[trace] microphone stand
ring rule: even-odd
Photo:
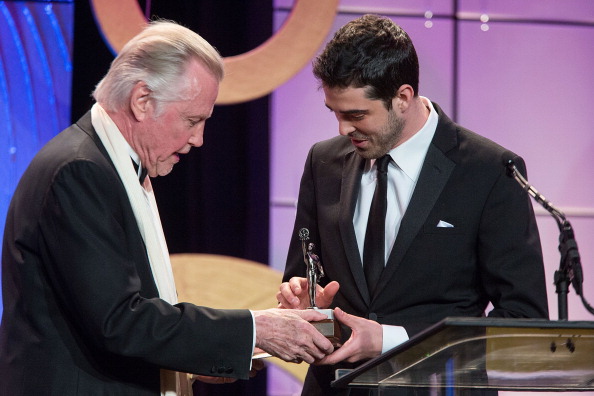
[[[531,185],[527,181],[518,170],[513,160],[509,159],[506,164],[507,175],[514,178],[522,187],[531,196],[549,212],[557,222],[560,231],[559,240],[559,249],[561,257],[559,269],[554,273],[554,282],[556,286],[556,292],[558,295],[558,320],[568,320],[568,310],[567,295],[569,292],[569,285],[572,283],[576,293],[580,296],[585,308],[592,314],[594,314],[594,310],[584,298],[582,286],[583,282],[583,277],[580,257],[572,226],[565,216],[564,213],[553,205]]]

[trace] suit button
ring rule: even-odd
[[[211,373],[216,373],[217,371],[217,370],[216,366],[212,366],[210,370]]]
[[[226,374],[230,374],[234,372],[234,369],[230,367],[226,368],[225,372]]]
[[[218,373],[221,374],[225,372],[225,368],[223,367],[219,367],[217,370]]]
[[[369,319],[370,320],[377,321],[378,316],[377,315],[376,313],[369,313],[368,317]]]

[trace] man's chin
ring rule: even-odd
[[[175,164],[163,164],[163,165],[158,167],[157,172],[157,176],[165,176],[171,173],[173,169],[174,165]]]
[[[355,150],[357,154],[366,159],[374,159],[379,157],[376,154],[375,156],[375,151],[363,148],[357,147],[355,147]]]

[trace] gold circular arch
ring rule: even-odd
[[[224,58],[226,75],[220,86],[217,104],[235,104],[255,99],[268,94],[295,75],[315,54],[330,30],[336,14],[339,0],[295,0],[293,8],[282,27],[264,43],[252,50],[239,55]],[[107,42],[115,52],[119,52],[126,42],[140,32],[148,22],[136,0],[91,0],[96,20]]]

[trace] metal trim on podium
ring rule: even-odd
[[[381,390],[397,388],[446,388],[451,390],[468,389],[478,389],[538,391],[594,391],[594,321],[554,321],[534,319],[482,318],[447,318],[415,336],[408,341],[352,370],[337,370],[336,380],[332,382],[332,387],[374,388]]]

